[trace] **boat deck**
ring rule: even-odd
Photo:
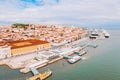
[[[37,75],[35,75],[29,78],[28,80],[43,80],[49,77],[52,73],[52,71],[50,70],[46,71],[44,73],[40,73]]]

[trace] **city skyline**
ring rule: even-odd
[[[107,26],[114,27],[112,26],[118,27],[120,26],[119,21],[120,23],[120,4],[119,6],[120,1],[118,0],[105,0],[107,1],[101,0],[97,0],[99,1],[93,0],[56,0],[1,0],[0,3],[0,9],[1,7],[0,14],[0,25],[4,25],[16,23],[25,23],[42,24],[66,24],[70,25],[71,24],[80,25],[84,27],[85,26]]]

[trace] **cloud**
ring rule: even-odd
[[[115,22],[120,22],[120,1],[118,0],[3,0],[5,1],[0,1],[0,22],[5,22],[6,20],[6,24],[8,22],[30,23],[41,24],[79,24],[85,26],[103,24],[111,23],[112,21]]]

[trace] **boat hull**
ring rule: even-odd
[[[50,69],[49,71],[41,74],[41,73],[32,77],[31,77],[28,79],[26,80],[44,80],[50,76],[52,75],[52,71]]]
[[[84,53],[79,54],[79,56],[82,56],[88,53],[86,52],[82,52]]]
[[[109,38],[109,36],[105,36],[105,38]]]
[[[68,63],[73,64],[81,60],[81,58],[78,59],[74,61],[67,60]]]
[[[51,76],[52,76],[52,72],[51,74],[43,79],[41,80],[44,80]]]

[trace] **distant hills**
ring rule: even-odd
[[[16,23],[11,25],[13,26],[11,27],[16,28],[16,27],[25,28],[27,26],[29,26],[29,24],[24,24],[20,23]]]

